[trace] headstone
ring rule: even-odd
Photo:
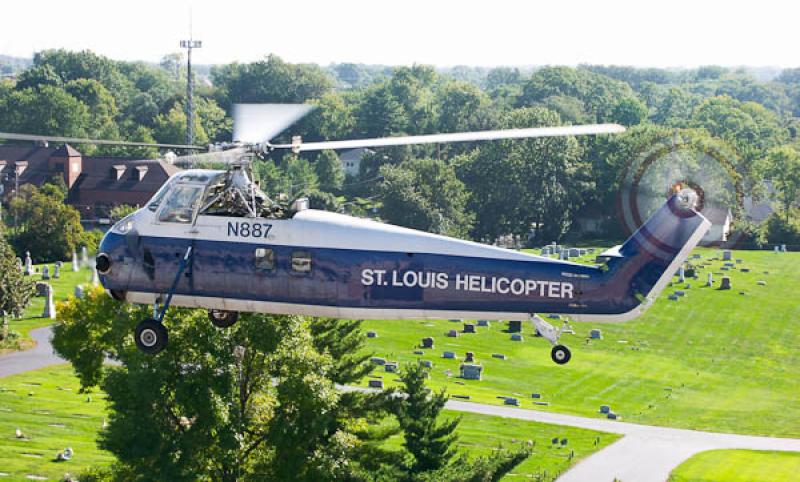
[[[585,256],[587,254],[587,250],[585,249],[579,249],[579,255],[581,256]]]
[[[541,398],[541,394],[539,393],[532,393],[531,397],[535,399],[539,399]]]
[[[449,321],[451,322],[460,323],[464,320],[460,319],[450,319]]]
[[[383,380],[379,379],[372,379],[368,381],[368,384],[369,388],[382,389],[384,388],[384,385]]]
[[[750,269],[748,268],[742,268],[739,270],[743,273],[749,273],[750,271]]]
[[[474,324],[470,323],[465,323],[464,325],[463,332],[466,333],[476,333],[475,326]]]
[[[735,260],[736,264],[742,264],[743,260],[741,259],[737,259]]]
[[[694,253],[696,254],[693,254],[692,258],[695,259],[701,259],[701,255],[698,253]]]
[[[550,255],[550,251],[549,247],[545,247],[541,249],[541,253],[539,253],[543,256],[548,256]]]
[[[385,362],[384,367],[385,371],[389,373],[397,373],[398,369],[398,362]]]
[[[81,262],[84,266],[88,266],[89,264],[89,260],[87,247],[83,246],[81,250]]]
[[[685,282],[685,271],[683,267],[681,267],[683,266],[679,267],[678,272],[679,282]]]
[[[675,293],[675,295],[681,297],[685,296],[685,291],[680,290],[676,290]]]
[[[53,291],[50,285],[46,285],[46,299],[42,316],[42,318],[56,319],[56,311],[53,296]]]
[[[472,380],[482,380],[482,373],[483,369],[482,365],[476,364],[471,364],[465,363],[460,365],[460,376],[465,379]]]
[[[48,283],[42,282],[37,282],[35,283],[36,295],[38,297],[43,297],[47,296],[48,287]]]
[[[55,279],[59,279],[60,277],[60,269],[61,265],[58,263],[56,263],[53,270],[52,278]]]
[[[766,281],[762,280],[758,280],[760,281],[757,281],[757,284],[761,286],[766,286]]]
[[[610,412],[611,411],[609,406],[607,405],[601,405],[600,408],[600,413],[606,414]]]
[[[781,247],[781,252],[787,252],[787,246],[786,244],[782,244]]]
[[[696,276],[696,272],[695,268],[686,268],[685,271],[685,277],[690,278],[695,278]]]
[[[560,259],[563,260],[568,260],[569,258],[569,254],[567,250],[565,249],[560,252]]]
[[[556,320],[560,319],[560,315],[550,313],[552,314],[548,314],[548,318],[551,319],[556,319]]]
[[[443,358],[448,359],[455,359],[456,357],[455,353],[450,351],[447,351],[443,352]]]
[[[367,335],[367,338],[377,338],[377,333],[373,331],[368,331],[366,335]]]
[[[514,332],[521,332],[522,330],[522,321],[520,320],[509,320],[508,325],[508,331],[513,333]]]
[[[18,257],[16,259],[17,268],[18,266],[19,271],[24,273],[25,270],[22,259]]]
[[[465,353],[465,362],[468,363],[473,363],[474,361],[474,353],[469,351]]]
[[[44,265],[42,269],[42,280],[50,280],[51,277],[50,276],[49,266],[48,265]]]
[[[594,254],[595,252],[595,248],[587,248],[587,254]]]
[[[420,363],[423,367],[428,368],[432,368],[433,366],[433,362],[429,360],[420,360]]]
[[[424,355],[425,352],[421,350],[414,350],[413,354],[414,353],[416,355]]]
[[[724,250],[723,253],[723,261],[731,261],[732,259],[732,251],[730,250]]]
[[[708,272],[707,275],[707,281],[706,286],[712,286],[714,281],[713,280],[713,274],[710,272]]]
[[[618,419],[618,415],[617,414],[613,412],[609,412],[607,415],[607,418],[611,420],[616,420]]]
[[[489,320],[477,320],[477,326],[482,327],[489,327]]]
[[[580,255],[580,250],[577,248],[570,248],[569,251],[569,257],[573,258],[581,256]]]
[[[93,286],[97,286],[99,283],[99,278],[98,273],[95,267],[94,266],[90,269],[92,270],[92,275],[91,282]]]
[[[669,296],[668,294],[668,299],[672,301],[676,301],[680,298],[678,296],[674,294],[670,294]]]
[[[774,253],[779,253],[780,249],[778,245],[774,246]]]
[[[493,353],[492,356],[492,358],[503,360],[506,360],[506,355],[497,353]]]
[[[378,365],[384,365],[386,364],[386,360],[384,358],[380,357],[373,357],[370,359],[371,363]]]
[[[79,271],[79,267],[77,254],[73,249],[72,258],[72,271],[75,272]]]
[[[459,336],[459,332],[456,330],[449,330],[447,334],[448,337],[457,337]]]
[[[83,299],[84,293],[83,285],[79,285],[81,284],[75,286],[74,291],[74,296],[79,299]]]
[[[427,337],[422,339],[422,348],[428,349],[432,349],[434,346],[434,338],[430,337]]]
[[[590,332],[590,338],[593,339],[602,339],[602,334],[600,329],[592,329]]]
[[[521,333],[512,333],[511,338],[512,341],[523,341],[523,337]]]
[[[506,397],[504,400],[504,404],[506,405],[519,406],[519,401],[517,398],[511,397]]]
[[[730,277],[722,277],[721,283],[719,289],[722,290],[727,290],[731,289],[731,281]]]
[[[28,251],[26,251],[24,275],[29,276],[33,274],[33,269],[32,260]]]

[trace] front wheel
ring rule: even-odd
[[[551,353],[551,357],[554,362],[562,365],[567,363],[571,358],[571,353],[569,349],[565,346],[561,345],[557,345],[552,348]]]
[[[226,328],[231,326],[235,324],[238,319],[238,312],[233,311],[217,310],[209,310],[209,318],[213,325],[219,328]]]
[[[138,349],[147,354],[154,355],[162,351],[168,345],[168,333],[165,326],[152,318],[148,318],[138,324],[135,330],[135,341]]]

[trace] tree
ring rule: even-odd
[[[766,169],[766,173],[771,179],[774,187],[777,192],[779,201],[785,216],[786,224],[790,219],[790,213],[800,198],[800,155],[794,147],[786,145],[773,148],[768,151],[765,159]]]
[[[319,182],[320,189],[329,192],[337,192],[341,189],[345,179],[345,172],[341,161],[335,151],[329,150],[324,150],[319,153],[316,160],[315,169]]]
[[[187,118],[184,106],[177,102],[166,114],[161,114],[156,117],[154,122],[153,135],[156,140],[161,143],[178,144],[185,144],[186,140],[186,126]],[[199,145],[208,144],[209,139],[203,126],[202,120],[200,116],[195,116],[194,127],[195,144]]]
[[[11,240],[18,252],[30,251],[33,258],[42,261],[51,261],[68,259],[84,237],[84,231],[80,223],[80,214],[72,207],[64,204],[63,192],[53,185],[45,184],[41,190],[32,185],[21,186],[19,194],[11,203],[11,211],[15,219],[15,225]]]
[[[494,481],[499,480],[530,455],[530,451],[523,449],[513,452],[509,452],[498,449],[491,457],[479,458],[471,462],[464,456],[458,454],[455,445],[457,439],[455,431],[460,422],[460,417],[441,422],[439,418],[448,398],[444,391],[430,394],[424,383],[428,372],[419,364],[411,364],[401,373],[402,392],[392,391],[388,393],[390,406],[399,424],[404,440],[403,446],[408,455],[407,459],[399,469],[403,475],[401,480],[412,481]]]
[[[56,135],[80,137],[87,137],[87,130],[90,126],[90,115],[88,107],[66,92],[63,88],[50,85],[43,85],[35,89],[31,88],[13,91],[4,99],[0,100],[0,116],[3,120],[4,129],[13,132],[48,135]]]
[[[110,411],[108,428],[101,433],[99,445],[114,454],[119,462],[112,468],[117,478],[122,480],[321,481],[368,479],[372,465],[389,457],[380,447],[386,437],[370,423],[385,415],[383,396],[360,393],[342,393],[336,389],[335,381],[350,382],[370,369],[363,356],[354,352],[364,340],[355,321],[342,327],[332,320],[311,321],[296,317],[242,314],[235,326],[222,331],[210,325],[203,310],[170,309],[166,322],[170,327],[170,346],[156,357],[140,353],[129,339],[136,322],[149,314],[146,307],[127,307],[112,300],[98,287],[81,299],[72,298],[59,306],[63,322],[54,328],[53,347],[73,364],[85,391],[99,385],[107,392]],[[112,366],[102,364],[108,354],[120,362]]]
[[[416,229],[459,237],[466,237],[472,225],[473,217],[466,207],[469,196],[464,185],[457,177],[453,168],[442,161],[431,159],[412,159],[397,166],[383,165],[379,170],[384,179],[380,185],[383,203],[381,216],[391,223]]]
[[[22,317],[23,310],[29,305],[35,291],[34,282],[24,275],[19,268],[15,254],[11,247],[5,239],[2,233],[0,233],[0,325],[0,342],[8,338],[8,329],[7,316]]]

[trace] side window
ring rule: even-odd
[[[292,271],[296,273],[302,274],[306,274],[311,272],[312,266],[311,254],[309,252],[301,251],[297,251],[292,253],[291,264]]]
[[[274,250],[267,248],[256,248],[255,253],[255,265],[256,269],[261,270],[273,270],[275,266],[275,259]]]
[[[160,222],[165,222],[188,223],[192,222],[194,212],[199,203],[203,188],[199,186],[181,185],[177,185],[168,196],[162,207],[158,218]]]

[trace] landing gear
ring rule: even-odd
[[[137,347],[146,354],[154,355],[162,351],[168,345],[168,332],[163,323],[164,316],[171,303],[173,295],[183,274],[191,259],[192,253],[192,247],[190,246],[180,261],[176,275],[164,302],[159,311],[158,306],[159,301],[157,298],[154,308],[154,314],[153,318],[148,318],[139,323],[135,330],[135,340]]]
[[[561,345],[554,345],[551,351],[551,357],[554,362],[558,364],[566,364],[571,358],[571,353],[569,349],[565,346]]]
[[[213,325],[218,328],[225,328],[229,327],[233,325],[237,322],[239,313],[234,311],[216,310],[211,309],[208,313],[209,318]]]
[[[162,323],[152,318],[148,318],[139,323],[135,330],[135,341],[138,349],[147,354],[154,355],[162,351],[168,345],[168,334],[167,330]]]
[[[570,328],[565,320],[563,328],[557,329],[537,315],[532,314],[531,319],[534,325],[536,332],[549,341],[553,346],[551,352],[551,359],[556,363],[562,365],[567,363],[571,358],[571,351],[565,346],[559,344],[560,336]]]

